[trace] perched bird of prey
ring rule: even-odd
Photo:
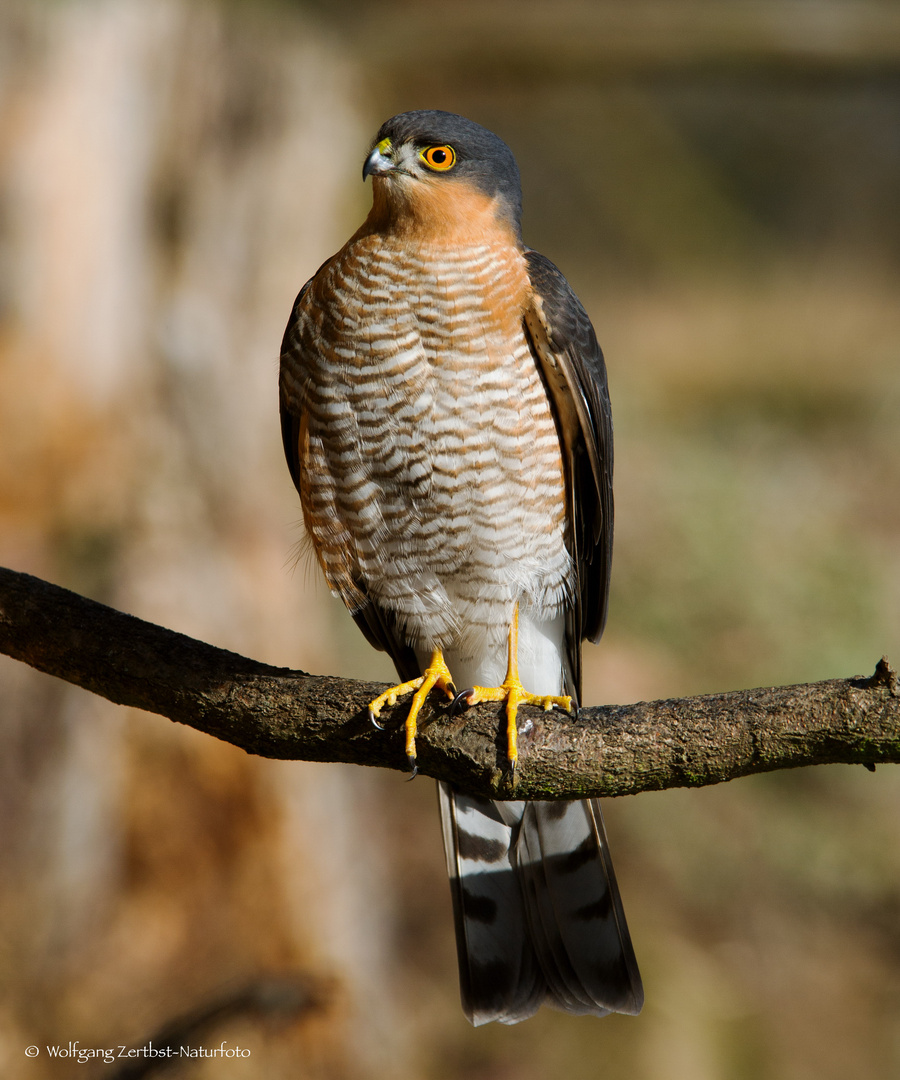
[[[501,139],[472,121],[440,110],[397,114],[380,128],[362,171],[373,185],[373,209],[354,236],[302,287],[281,345],[280,399],[284,447],[309,535],[330,589],[342,599],[372,645],[389,653],[403,682],[371,703],[372,720],[404,694],[413,694],[406,726],[406,752],[414,772],[416,715],[431,688],[466,701],[505,701],[510,769],[516,769],[518,724],[530,706],[571,709],[580,695],[582,639],[598,640],[606,619],[612,539],[612,426],[604,361],[588,316],[558,268],[522,243],[520,179],[513,153]],[[443,832],[455,914],[463,1009],[473,1024],[524,1020],[545,1003],[575,1014],[639,1013],[643,994],[597,802],[491,802],[439,784]]]

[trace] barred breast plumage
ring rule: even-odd
[[[508,245],[449,246],[439,242],[411,250],[402,238],[372,234],[356,237],[320,271],[298,304],[291,353],[304,359],[288,370],[283,390],[309,418],[300,450],[304,481],[300,488],[304,518],[330,585],[352,609],[363,601],[358,584],[364,580],[367,595],[395,615],[405,635],[419,650],[442,648],[464,659],[504,645],[514,603],[552,619],[571,592],[572,562],[565,543],[565,489],[559,438],[544,384],[523,329],[523,313],[531,293],[523,255]]]

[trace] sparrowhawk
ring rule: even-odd
[[[310,538],[330,589],[342,599],[371,644],[389,653],[403,682],[371,703],[371,718],[402,694],[415,693],[406,724],[406,751],[414,772],[416,716],[424,696],[434,687],[452,697],[506,701],[508,757],[513,775],[517,758],[517,710],[522,704],[570,709],[580,693],[582,639],[598,640],[606,619],[612,539],[612,428],[604,360],[587,314],[557,267],[522,242],[520,174],[511,151],[496,135],[465,118],[439,110],[396,115],[382,126],[365,161],[362,177],[373,177],[373,208],[355,235],[302,287],[281,345],[280,399],[284,447]],[[638,1013],[643,993],[596,799],[577,802],[491,802],[440,784],[439,797],[455,917],[463,1008],[473,1023],[522,1021],[545,1002],[575,1014]]]

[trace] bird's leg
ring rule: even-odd
[[[463,697],[467,704],[472,705],[488,701],[506,701],[508,757],[513,773],[517,765],[517,711],[521,704],[539,705],[547,712],[558,706],[568,712],[572,712],[572,698],[566,695],[557,696],[534,694],[525,690],[518,676],[518,604],[516,604],[509,630],[508,661],[507,674],[501,687],[475,687]]]
[[[443,691],[452,699],[456,695],[449,670],[443,658],[441,650],[433,651],[431,659],[422,676],[391,688],[372,701],[369,706],[369,718],[375,726],[380,727],[377,720],[384,705],[393,706],[400,696],[415,691],[405,725],[407,758],[413,775],[417,773],[415,739],[417,728],[417,717],[430,690],[436,686]]]

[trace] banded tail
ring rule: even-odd
[[[475,1026],[496,1020],[509,1025],[530,1017],[543,1003],[574,1014],[639,1013],[643,1003],[643,990],[616,882],[598,800],[546,802],[493,802],[459,792],[439,783],[439,800],[455,920],[463,1011]]]

